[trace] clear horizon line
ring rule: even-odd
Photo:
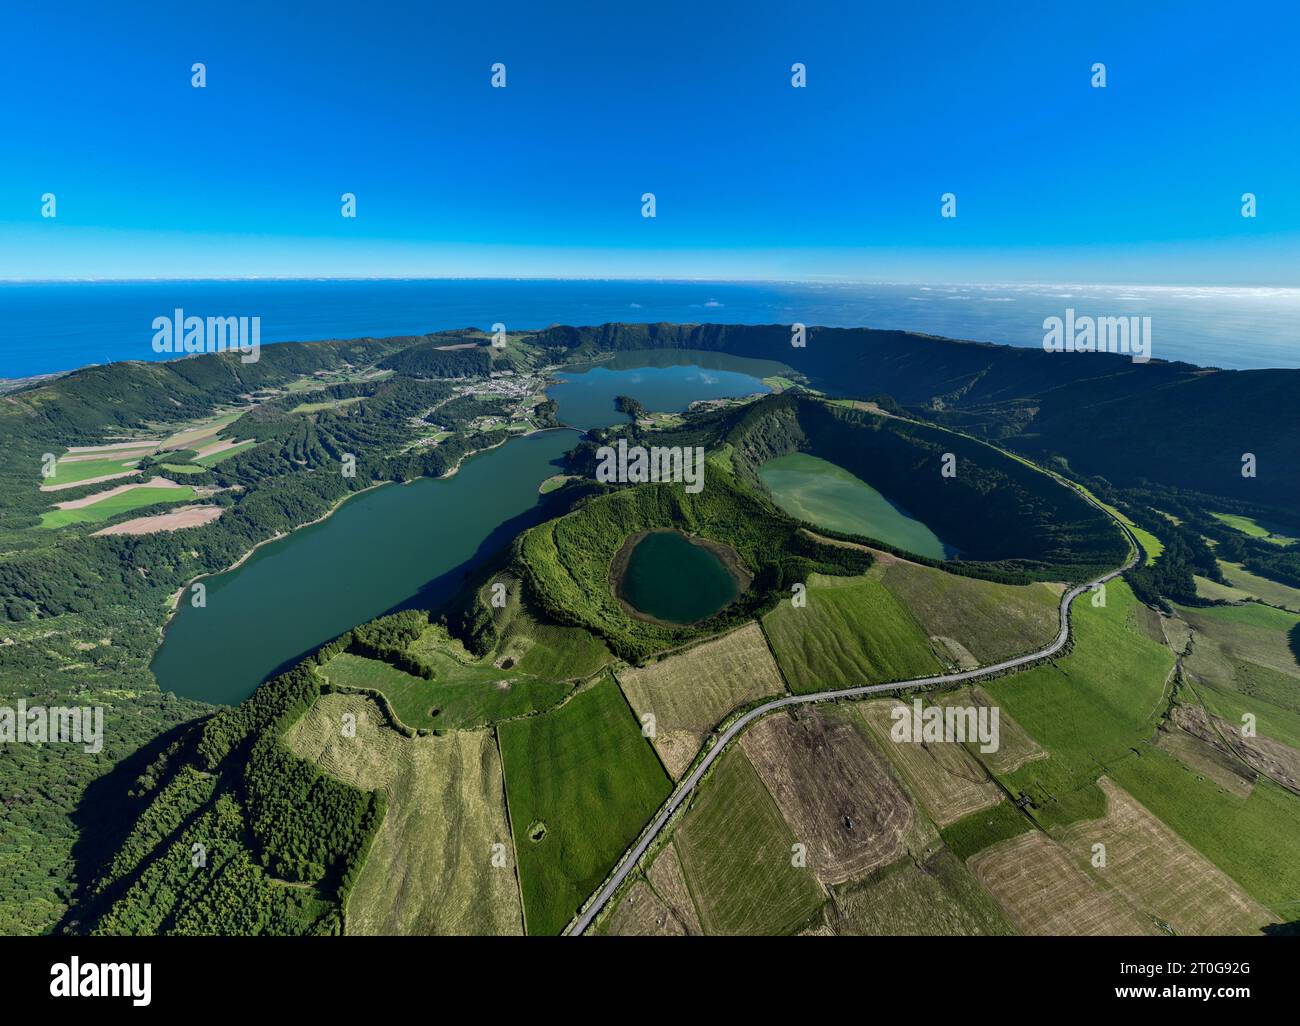
[[[374,275],[304,276],[288,275],[174,276],[151,276],[112,277],[86,276],[59,278],[0,277],[0,285],[15,285],[280,282],[286,283],[325,282],[593,282],[708,284],[906,286],[935,286],[989,288],[1026,287],[1056,287],[1178,290],[1183,289],[1202,289],[1246,291],[1300,292],[1300,286],[1263,284],[1141,283],[1118,281],[1085,281],[1057,279],[958,280],[934,279],[879,279],[836,277],[729,277],[538,275],[465,276],[443,275]]]

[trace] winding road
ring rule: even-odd
[[[1055,640],[1041,650],[972,670],[895,682],[787,696],[768,702],[749,711],[729,726],[687,777],[682,780],[646,830],[624,855],[613,874],[570,924],[564,935],[581,936],[613,897],[666,824],[699,783],[714,762],[743,730],[756,720],[778,709],[798,705],[881,694],[895,691],[968,682],[1032,664],[1055,655],[1064,648],[1069,638],[1071,605],[1078,596],[1116,578],[1136,564],[1144,551],[1127,525],[1091,495],[1052,473],[1054,478],[1110,517],[1121,529],[1131,545],[1130,557],[1122,566],[1094,580],[1077,585],[1062,595],[1060,606],[1060,629]]]

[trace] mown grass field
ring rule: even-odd
[[[967,741],[965,746],[969,752],[994,773],[1009,774],[1029,762],[1046,757],[1047,753],[1005,710],[999,707],[998,718],[998,750],[994,752],[979,752],[979,742]],[[942,706],[955,705],[965,707],[973,706],[993,709],[997,704],[987,691],[977,685],[934,695],[935,703]]]
[[[1300,613],[1300,589],[1283,584],[1249,572],[1239,564],[1219,560],[1220,569],[1232,588],[1266,603]]]
[[[162,503],[186,502],[195,498],[196,494],[194,488],[188,486],[174,487],[144,487],[134,488],[86,506],[72,509],[55,509],[42,515],[41,528],[56,528],[78,523],[92,523],[105,521],[126,512]]]
[[[546,714],[504,723],[499,729],[509,808],[518,859],[529,934],[558,934],[599,884],[670,792],[670,782],[612,677],[607,677]]]
[[[721,758],[675,834],[674,842],[705,933],[732,935],[786,935],[809,923],[826,898],[811,869],[792,866],[792,847],[797,840],[742,749],[736,747]]]
[[[345,652],[331,659],[320,671],[330,682],[338,686],[379,691],[387,698],[399,719],[407,726],[426,729],[462,729],[485,725],[550,707],[563,699],[570,689],[566,683],[535,679],[489,666],[463,665],[446,655],[420,656],[433,664],[437,676],[431,681],[405,672],[381,661]]]
[[[663,847],[652,863],[647,873],[647,881],[690,935],[700,935],[703,931],[695,904],[687,886],[675,844],[669,843]]]
[[[210,443],[220,431],[238,419],[246,412],[247,408],[236,409],[197,419],[178,430],[174,430],[159,446],[164,449],[197,448],[202,444]]]
[[[1000,905],[1010,923],[1020,933],[1044,936],[1149,935],[1158,932],[1155,923],[1134,910],[1114,891],[1104,888],[1072,863],[1067,851],[1041,831],[1030,831],[989,847],[970,860],[969,868]]]
[[[1243,602],[1251,597],[1249,592],[1230,583],[1225,585],[1200,575],[1194,575],[1195,593],[1198,598],[1213,602]],[[1228,576],[1225,571],[1224,577]]]
[[[1028,792],[1037,804],[1035,815],[1045,824],[1069,822],[1079,818],[1099,818],[1104,812],[1104,798],[1093,782],[1110,766],[1133,756],[1133,750],[1150,739],[1166,704],[1166,684],[1175,659],[1169,649],[1147,637],[1138,622],[1137,601],[1126,584],[1117,580],[1106,586],[1106,607],[1094,607],[1087,595],[1073,605],[1074,650],[1055,662],[983,684],[984,689],[1050,754],[1000,778],[1013,793]]]
[[[1276,533],[1268,527],[1253,518],[1241,515],[1210,512],[1212,516],[1226,525],[1251,537],[1268,541],[1281,546],[1289,545],[1295,542],[1295,538]]]
[[[1246,722],[1245,716],[1253,717],[1257,736],[1271,738],[1300,752],[1300,712],[1295,707],[1300,701],[1300,680],[1260,668],[1239,664],[1236,668],[1240,675],[1225,684],[1196,680],[1193,684],[1192,699],[1200,701],[1210,713],[1227,721],[1232,732],[1240,731]]]
[[[973,936],[1006,935],[1015,933],[994,900],[982,888],[967,868],[949,850],[941,849],[921,864],[905,858],[877,872],[864,883],[832,889],[832,902],[826,909],[825,923],[838,936]]]
[[[547,478],[540,484],[538,489],[539,493],[544,495],[557,490],[565,484],[570,479],[571,475],[558,474]]]
[[[193,462],[206,467],[210,467],[236,455],[257,444],[256,439],[248,439],[219,452],[197,457]]]
[[[600,932],[607,936],[684,936],[687,932],[685,926],[673,915],[672,911],[645,880],[637,880],[619,900],[617,905],[607,919]]]
[[[1255,717],[1257,732],[1300,750],[1300,671],[1290,637],[1300,623],[1300,616],[1253,603],[1245,606],[1179,610],[1194,631],[1190,654],[1184,662],[1197,698],[1216,714],[1240,726],[1246,713]]]
[[[62,457],[56,462],[54,474],[47,478],[41,478],[39,484],[44,487],[56,487],[113,475],[125,475],[134,472],[139,457],[137,455],[125,459],[121,457],[100,459],[89,459],[72,461]]]
[[[706,736],[729,712],[758,698],[784,692],[784,683],[757,622],[729,634],[641,668],[627,668],[618,673],[619,682],[638,717],[652,714],[656,725],[655,748],[672,775],[678,778],[689,766]]]
[[[1289,638],[1300,622],[1300,615],[1257,603],[1249,603],[1241,606],[1221,606],[1202,609],[1179,607],[1179,613],[1196,631],[1211,638],[1229,657],[1241,659],[1277,670],[1282,673],[1300,676],[1300,666]]]
[[[307,414],[330,410],[337,410],[363,401],[365,396],[357,396],[341,399],[332,399],[303,403],[293,408],[290,412],[296,414]]]
[[[1239,883],[1251,896],[1289,922],[1300,917],[1300,861],[1295,858],[1296,838],[1300,836],[1300,798],[1262,777],[1245,800],[1231,794],[1191,770],[1161,749],[1147,746],[1140,757],[1124,760],[1113,766],[1108,774],[1129,794],[1183,837],[1189,844]]]
[[[1080,868],[1117,890],[1132,907],[1181,935],[1254,934],[1276,918],[1249,896],[1239,886],[1107,777],[1099,783],[1107,798],[1107,814],[1100,820],[1075,823],[1058,838]],[[1107,862],[1101,867],[1093,866],[1094,844],[1104,844]]]
[[[952,824],[964,817],[1002,802],[1002,792],[986,771],[968,752],[963,744],[955,742],[923,744],[918,740],[911,742],[896,742],[890,737],[896,709],[910,718],[912,710],[910,706],[895,699],[882,699],[858,703],[856,707],[878,748],[884,752],[932,819],[940,828]]]
[[[1244,801],[1251,794],[1259,775],[1247,766],[1236,753],[1226,750],[1227,745],[1213,745],[1205,719],[1205,713],[1197,705],[1177,704],[1172,712],[1171,722],[1163,726],[1155,742],[1156,746],[1169,754],[1196,774],[1205,777],[1218,787]]]
[[[345,920],[347,934],[416,935],[521,934],[522,913],[515,873],[515,861],[506,813],[500,759],[490,731],[459,731],[443,737],[406,738],[389,727],[374,701],[359,695],[323,695],[289,732],[285,740],[298,756],[314,761],[333,776],[362,789],[384,788],[388,796],[387,813],[349,898]],[[355,716],[355,737],[345,737],[342,728],[344,714]]]
[[[928,635],[955,639],[982,664],[993,663],[1044,647],[1055,637],[1059,628],[1059,592],[1046,583],[1013,586],[949,574],[938,569],[900,560],[892,560],[884,569],[882,583],[908,609]]]
[[[1113,581],[1108,587],[1106,608],[1094,608],[1086,597],[1075,604],[1075,649],[1056,663],[988,683],[983,686],[1050,755],[999,778],[1014,793],[1025,791],[1036,801],[1035,817],[1055,833],[1083,820],[1098,821],[1106,817],[1107,801],[1096,781],[1104,774],[1240,885],[1250,896],[1286,920],[1300,917],[1300,863],[1290,855],[1300,831],[1300,798],[1262,778],[1246,798],[1180,761],[1163,746],[1152,743],[1168,700],[1165,685],[1173,660],[1172,652],[1148,638],[1139,625],[1135,600],[1127,586]],[[1282,629],[1295,618],[1267,607],[1253,605],[1184,611],[1189,621],[1263,660],[1293,660]],[[1213,658],[1215,650],[1199,635],[1186,668],[1195,674],[1198,658]],[[956,851],[962,845],[945,835]]]
[[[807,583],[807,604],[802,609],[785,600],[762,621],[780,666],[792,690],[803,693],[862,684],[900,680],[940,673],[944,669],[931,649],[927,634],[915,619],[874,573],[848,578],[812,575]]]

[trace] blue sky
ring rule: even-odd
[[[515,4],[368,3],[31,4],[5,11],[0,85],[0,278],[260,276],[556,276],[978,281],[1063,281],[1300,285],[1300,80],[1293,55],[1300,19],[1291,3],[1246,7],[1189,3],[816,4],[812,3]],[[1090,66],[1107,63],[1107,89],[1090,88]],[[357,194],[358,218],[340,217],[341,193]],[[939,217],[942,193],[957,194],[957,219]],[[807,65],[808,88],[790,88],[790,65]],[[1258,218],[1240,217],[1240,195],[1257,194]],[[508,88],[490,88],[490,66],[506,63]],[[190,87],[193,62],[207,64],[207,89]],[[658,217],[642,218],[640,195],[655,192]],[[42,219],[40,197],[57,196],[57,218]]]

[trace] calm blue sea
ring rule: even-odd
[[[1042,345],[1044,319],[1074,309],[1077,316],[1151,316],[1153,357],[1227,368],[1300,367],[1300,290],[1036,285],[905,285],[503,280],[308,280],[300,281],[180,281],[53,283],[0,283],[0,378],[22,377],[111,361],[161,359],[151,348],[152,320],[181,308],[188,316],[260,316],[263,343],[420,333],[503,322],[508,330],[621,321],[777,323],[904,329],[952,337],[1036,347]]]

